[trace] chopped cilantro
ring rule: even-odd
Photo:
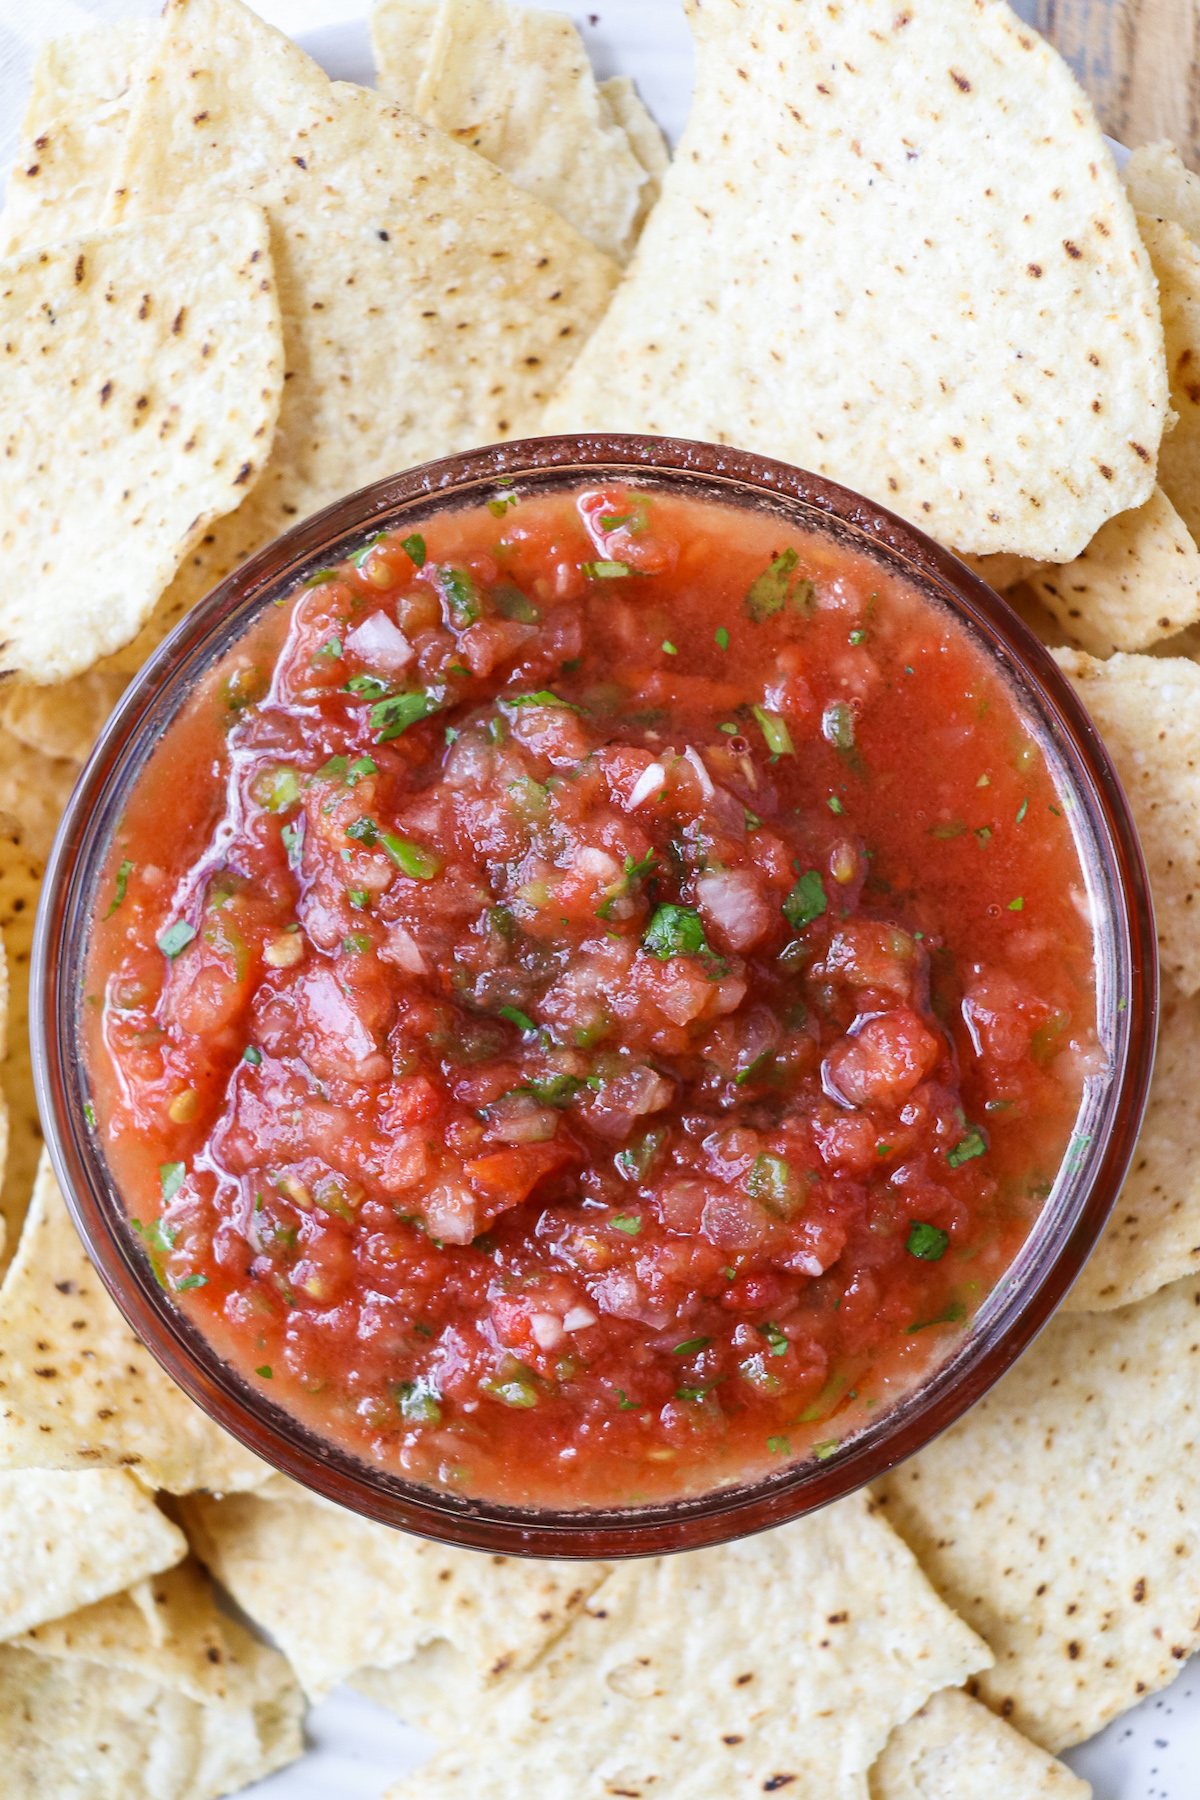
[[[343,691],[352,693],[362,698],[373,701],[385,696],[388,691],[388,683],[378,678],[365,673],[351,678],[344,686]]]
[[[974,834],[981,844],[986,844],[991,838],[993,834],[991,828],[986,826],[976,828]]]
[[[669,640],[664,639],[661,646],[664,652],[670,655],[674,656],[678,654],[677,647]]]
[[[114,898],[105,916],[110,917],[122,904],[126,896],[128,878],[134,866],[132,862],[127,859],[122,861],[118,869],[116,877]]]
[[[789,547],[774,557],[767,567],[752,583],[746,594],[744,604],[747,616],[755,623],[762,623],[781,610],[786,601],[789,578],[799,559],[798,551]]]
[[[785,917],[794,930],[800,930],[825,913],[828,905],[821,874],[813,868],[801,875],[781,905]]]
[[[714,640],[718,648],[725,652],[728,649],[730,640],[728,629],[722,626],[717,628],[714,634]]]
[[[832,1456],[840,1445],[840,1440],[833,1439],[814,1445],[813,1454],[819,1460],[825,1460]]]
[[[1018,912],[1024,909],[1024,896],[1017,896],[1007,904],[1007,910]]]
[[[281,837],[287,856],[289,866],[294,869],[300,866],[302,855],[305,830],[305,819],[301,817],[291,824],[281,827]]]
[[[855,629],[849,635],[849,644],[854,647],[858,647],[865,641],[866,633],[864,629]]]
[[[766,1340],[770,1348],[771,1354],[776,1357],[785,1355],[789,1346],[789,1340],[776,1324],[769,1320],[757,1327],[759,1332]]]
[[[256,1368],[255,1373],[263,1379],[272,1379],[273,1375],[272,1368],[268,1365],[263,1365]]]
[[[374,846],[378,841],[379,833],[378,828],[374,821],[368,817],[363,816],[349,823],[345,828],[345,834],[369,848]]]
[[[337,578],[338,571],[334,568],[325,568],[315,572],[303,582],[303,588],[312,589],[324,585],[328,582]]]
[[[427,559],[426,545],[422,536],[417,533],[413,533],[401,540],[401,547],[418,569],[423,567]]]
[[[540,706],[570,710],[580,713],[584,709],[564,699],[547,689],[512,696],[501,696],[499,703],[506,707]]]
[[[1029,801],[1027,795],[1023,800],[1016,816],[1016,823],[1019,824],[1023,821],[1027,813]]]
[[[563,1073],[550,1076],[530,1078],[529,1089],[539,1104],[561,1109],[571,1105],[583,1084],[577,1077]],[[521,1029],[534,1029],[531,1021],[528,1025],[522,1025]]]
[[[376,533],[352,556],[351,561],[356,570],[362,570],[366,561],[371,553],[383,540],[383,533]]]
[[[699,914],[693,908],[667,903],[658,906],[649,923],[642,940],[642,947],[663,961],[675,956],[707,954],[709,949]]]
[[[514,1006],[503,1006],[498,1009],[499,1015],[507,1020],[523,1032],[535,1032],[537,1027],[534,1021],[525,1013]]]
[[[349,760],[344,756],[336,755],[329,758],[327,762],[316,772],[316,779],[340,780],[345,776]]]
[[[837,816],[843,816],[845,811],[843,804],[837,796],[829,796],[828,801],[829,810]]]
[[[96,1118],[94,1108],[90,1102],[85,1102],[83,1109],[84,1115],[87,1122],[90,1127],[95,1128],[96,1122]]]
[[[790,1440],[785,1436],[768,1436],[767,1441],[768,1452],[772,1455],[790,1456],[791,1452]]]
[[[349,903],[354,910],[367,910],[370,897],[367,890],[359,889],[347,889],[346,892]]]
[[[261,1065],[263,1059],[261,1050],[255,1046],[247,1046],[243,1052],[242,1060],[251,1067],[257,1067]]]
[[[956,1168],[968,1161],[982,1156],[987,1152],[988,1146],[987,1141],[982,1132],[976,1127],[972,1127],[968,1133],[951,1149],[947,1153],[947,1161],[950,1167]]]
[[[453,626],[461,630],[478,621],[482,613],[482,605],[476,584],[468,571],[448,566],[438,570],[437,582]]]
[[[689,1356],[697,1353],[707,1347],[712,1341],[711,1337],[705,1336],[689,1339],[674,1347],[674,1354],[681,1356]]]
[[[913,1222],[905,1246],[908,1253],[919,1259],[933,1262],[940,1261],[949,1244],[949,1234],[942,1229],[924,1222]]]
[[[535,624],[542,619],[542,610],[519,590],[510,586],[504,586],[492,590],[490,597],[495,608],[503,617],[516,622]]]
[[[389,741],[403,734],[410,726],[423,720],[439,710],[440,700],[429,692],[411,691],[381,699],[370,708],[370,724],[379,742]]]
[[[174,1282],[175,1291],[184,1291],[201,1287],[208,1284],[208,1276],[201,1273],[192,1273]]]
[[[908,1327],[908,1336],[933,1326],[964,1321],[966,1317],[966,1306],[960,1301],[951,1301],[942,1312],[928,1319],[915,1322]]]
[[[635,1401],[629,1399],[623,1389],[617,1388],[618,1402],[618,1406],[620,1410],[640,1410],[642,1403]]]
[[[642,1219],[640,1215],[628,1214],[617,1214],[610,1220],[610,1224],[616,1229],[629,1236],[635,1236],[641,1231]]]
[[[312,655],[309,662],[330,661],[341,659],[343,653],[343,646],[340,638],[335,635],[326,640]]]
[[[344,937],[342,941],[343,951],[347,954],[367,954],[372,947],[370,937],[365,933],[354,933]]]
[[[378,768],[375,762],[368,756],[364,756],[357,759],[345,772],[346,784],[353,788],[366,776],[378,773]]]

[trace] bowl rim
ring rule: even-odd
[[[511,441],[442,458],[370,484],[303,521],[250,557],[187,613],[131,682],[81,772],[48,858],[32,948],[30,1024],[36,1094],[55,1176],[94,1267],[126,1322],[172,1379],[241,1444],[306,1487],[370,1519],[458,1546],[518,1555],[609,1559],[697,1548],[770,1528],[831,1503],[878,1477],[954,1423],[1019,1357],[1057,1309],[1101,1233],[1132,1154],[1150,1086],[1158,1000],[1158,962],[1152,903],[1141,849],[1121,784],[1093,724],[1064,674],[1029,628],[976,573],[902,517],[837,483],[771,458],[721,445],[625,434],[578,434]],[[1108,891],[1124,1006],[1111,1019],[1116,1050],[1105,1090],[1110,1126],[1102,1141],[1086,1143],[1073,1172],[1067,1152],[1056,1243],[1013,1277],[1043,1227],[1041,1221],[987,1303],[1003,1288],[1001,1308],[986,1331],[969,1330],[945,1363],[824,1462],[803,1459],[757,1480],[663,1503],[575,1511],[516,1506],[459,1496],[389,1475],[310,1429],[246,1382],[156,1284],[84,1118],[85,1066],[75,1035],[89,901],[119,813],[114,797],[129,791],[150,751],[146,723],[240,637],[279,592],[291,592],[306,573],[348,554],[350,543],[434,502],[483,500],[488,489],[525,477],[564,484],[647,475],[799,509],[809,527],[841,535],[938,595],[1025,697],[1080,795]]]

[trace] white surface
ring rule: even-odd
[[[1172,1687],[1150,1698],[1064,1759],[1093,1785],[1096,1800],[1200,1800],[1200,1660],[1187,1664]],[[417,1766],[430,1749],[429,1741],[350,1689],[340,1690],[309,1715],[309,1748],[303,1759],[246,1792],[259,1800],[379,1800],[388,1785]],[[691,41],[678,0],[561,0],[549,9],[569,12],[579,26],[600,77],[631,73],[645,101],[673,143],[685,122],[692,81]],[[0,0],[0,180],[7,177],[36,47],[47,38],[124,15],[155,16],[159,0]],[[269,22],[293,36],[335,77],[374,84],[362,0],[256,0],[253,7]],[[1018,0],[1017,11],[1027,11],[1031,0]]]

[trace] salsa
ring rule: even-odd
[[[1028,720],[964,629],[914,586],[853,548],[762,513],[613,485],[544,497],[501,488],[491,502],[375,538],[271,609],[189,698],[138,780],[97,894],[86,1007],[95,1128],[159,1280],[245,1376],[321,1433],[388,1471],[469,1495],[543,1505],[614,1505],[699,1492],[832,1451],[939,1363],[1012,1263],[1066,1155],[1086,1076],[1097,1071],[1092,925],[1067,811]]]

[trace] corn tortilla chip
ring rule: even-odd
[[[1200,876],[1200,668],[1189,660],[1118,654],[1102,662],[1072,649],[1053,653],[1097,725],[1129,800],[1147,864],[1153,896],[1162,968],[1188,996],[1200,989],[1200,917],[1192,899]]]
[[[1002,552],[980,557],[964,554],[960,557],[970,568],[998,592],[1002,594],[1024,580],[1043,565],[1033,559]]]
[[[369,25],[378,90],[411,112],[416,112],[416,98],[439,16],[439,0],[377,0],[371,11]]]
[[[258,207],[235,203],[200,216],[182,212],[19,254],[0,266],[0,339],[3,343],[6,480],[0,491],[0,545],[7,563],[26,572],[0,596],[4,666],[40,683],[63,681],[131,641],[187,551],[211,520],[235,508],[250,490],[270,447],[283,379],[280,326],[264,215]]]
[[[1098,656],[1108,656],[1115,650],[1141,650],[1200,621],[1200,549],[1164,491],[1157,486],[1147,503],[1108,521],[1076,559],[1062,567],[1052,565],[1035,571],[1026,578],[1037,598],[1058,622],[1071,644]]]
[[[619,1793],[686,1793],[698,1800],[734,1800],[784,1788],[801,1800],[866,1800],[866,1772],[893,1729],[936,1691],[990,1661],[986,1647],[936,1600],[914,1563],[862,1494],[808,1519],[719,1549],[624,1564],[593,1594],[571,1627],[525,1676],[502,1687],[492,1708],[464,1732],[464,1740],[391,1790],[390,1800],[425,1800],[486,1790],[499,1800],[533,1791],[582,1800]]]
[[[171,0],[136,100],[109,216],[131,219],[245,195],[268,208],[281,301],[288,376],[269,468],[246,505],[200,541],[123,667],[132,667],[191,604],[248,555],[304,516],[372,480],[432,457],[537,429],[543,406],[607,304],[618,269],[559,218],[481,159],[367,90],[329,81],[315,63],[235,0]]]
[[[207,1800],[240,1788],[301,1754],[301,1696],[283,1658],[230,1620],[217,1617],[207,1585],[188,1565],[0,1647],[0,1739],[5,1755],[5,1794],[32,1800]]]
[[[729,442],[804,465],[868,493],[961,550],[1065,561],[1076,555],[1107,519],[1148,499],[1168,403],[1154,277],[1131,210],[1088,103],[1063,62],[1000,0],[920,0],[899,10],[887,0],[824,8],[782,0],[691,0],[698,66],[691,118],[625,283],[546,415],[543,430],[634,430]]]
[[[526,1667],[565,1627],[606,1574],[606,1565],[489,1558],[414,1538],[303,1497],[284,1499],[240,1495],[219,1499],[194,1498],[184,1505],[185,1526],[200,1555],[241,1606],[285,1651],[309,1697],[316,1700],[364,1663],[385,1666],[405,1661],[423,1644],[442,1637],[454,1643],[485,1683],[497,1681],[507,1670]],[[298,1566],[307,1570],[302,1589],[295,1580]]]
[[[164,1516],[128,1473],[118,1470],[74,1474],[36,1470],[0,1473],[0,1638],[8,1638],[97,1601],[178,1563],[188,1550],[183,1534]]]
[[[488,1703],[486,1681],[471,1659],[447,1640],[441,1638],[420,1647],[410,1658],[390,1668],[367,1666],[352,1673],[348,1684],[410,1725],[446,1747],[455,1743],[470,1720]]]
[[[1165,982],[1160,1003],[1157,1051],[1148,1108],[1130,1169],[1102,1237],[1065,1303],[1070,1311],[1101,1311],[1138,1300],[1184,1275],[1200,1270],[1200,1084],[1200,999],[1181,997]]]
[[[1137,212],[1171,220],[1181,226],[1193,240],[1200,244],[1200,178],[1185,167],[1178,152],[1171,143],[1164,141],[1135,148],[1123,170],[1123,180],[1131,201]]]
[[[1139,230],[1149,253],[1159,285],[1159,298],[1170,387],[1170,404],[1178,420],[1160,444],[1158,479],[1194,539],[1200,532],[1200,248],[1174,221],[1139,215]]]
[[[0,720],[6,733],[50,759],[66,759],[75,764],[84,762],[128,681],[125,676],[93,669],[67,682],[52,687],[11,686],[0,700]]]
[[[895,1729],[883,1753],[870,1772],[870,1800],[1088,1800],[1092,1790],[1087,1783],[960,1690],[947,1688],[935,1695],[914,1717]]]
[[[89,233],[98,225],[128,117],[128,95],[139,60],[149,47],[155,27],[148,21],[121,19],[89,31],[47,42],[37,57],[14,168],[10,173],[4,210],[0,217],[0,257]]]
[[[0,1291],[0,1468],[92,1469],[118,1466],[133,1469],[146,1484],[178,1493],[205,1487],[223,1491],[254,1486],[268,1474],[266,1466],[235,1442],[174,1385],[126,1325],[90,1265],[44,1155],[18,1250]]]
[[[580,35],[568,17],[499,0],[439,0],[429,38],[421,46],[421,74],[414,91],[410,82],[418,29],[410,0],[399,0],[393,34],[391,0],[380,0],[373,12],[372,31],[381,89],[506,172],[517,186],[544,201],[600,249],[624,262],[631,253],[655,185],[606,95],[598,88]],[[623,89],[617,103],[628,109],[631,98]],[[644,109],[638,130],[646,132]]]
[[[1050,1752],[1085,1739],[1140,1698],[1168,1682],[1200,1639],[1200,1394],[1200,1283],[1191,1277],[1118,1312],[1057,1318],[1002,1382],[936,1442],[886,1477],[875,1490],[891,1523],[909,1543],[938,1593],[991,1645],[996,1665],[973,1680],[981,1699]]]
[[[13,1641],[44,1656],[97,1662],[155,1679],[202,1705],[235,1699],[247,1673],[230,1650],[229,1618],[218,1610],[211,1580],[195,1560],[189,1557],[151,1579],[141,1579],[105,1599],[26,1632]],[[272,1651],[266,1659],[291,1686],[284,1658]],[[94,1476],[56,1479],[104,1479]]]
[[[59,818],[78,771],[74,762],[43,757],[0,728],[0,932],[5,946],[8,1010],[5,1057],[0,1069],[8,1116],[3,1180],[0,1186],[0,1214],[5,1222],[0,1271],[15,1254],[43,1142],[33,1085],[28,1022],[30,959],[36,910],[44,864]]]

